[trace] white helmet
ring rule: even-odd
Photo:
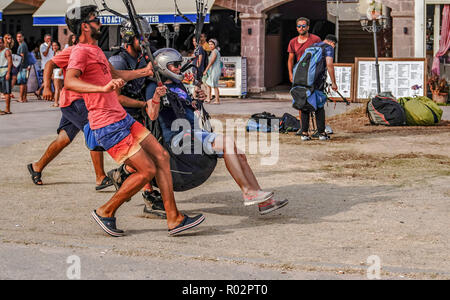
[[[155,63],[158,69],[158,72],[163,76],[177,82],[181,82],[185,76],[182,74],[176,74],[168,69],[168,65],[175,62],[179,62],[180,64],[183,62],[183,58],[181,54],[177,50],[170,48],[164,48],[155,52],[154,55]]]

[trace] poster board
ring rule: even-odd
[[[380,70],[381,92],[391,92],[395,98],[418,96],[426,96],[426,81],[427,83],[426,73],[427,67],[425,58],[379,58]],[[356,101],[363,101],[377,94],[377,88],[375,62],[375,58],[355,58],[355,85]]]
[[[336,83],[338,87],[338,91],[350,102],[354,101],[355,94],[354,81],[354,70],[355,64],[335,63],[334,66],[335,71]],[[344,100],[335,92],[330,88],[329,91],[329,99],[336,101]],[[327,83],[331,86],[331,79],[327,71]]]

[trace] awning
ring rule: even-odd
[[[13,2],[15,1],[13,0],[0,0],[0,21],[2,21],[3,11],[3,10]]]
[[[180,16],[175,16],[176,13],[174,0],[134,0],[133,2],[138,14],[146,18],[150,24],[166,23],[170,24],[177,23],[189,23]],[[40,26],[52,26],[65,25],[65,14],[69,9],[72,4],[67,4],[70,0],[65,1],[59,0],[46,0],[40,8],[33,14],[33,25]],[[196,0],[176,0],[180,10],[188,19],[195,23],[197,14],[196,4]],[[101,13],[101,20],[103,25],[120,25],[122,19],[107,12]],[[121,0],[105,0],[108,7],[122,14],[126,15],[126,10],[125,6]],[[87,5],[91,4],[98,5],[101,10],[103,8],[101,0],[72,0],[72,3],[81,3],[81,5]],[[208,12],[205,22],[209,22],[209,13],[214,3],[214,0],[208,0]]]

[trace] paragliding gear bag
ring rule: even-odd
[[[190,143],[184,144],[186,140],[183,138],[182,143],[177,145],[184,150],[182,154],[175,154],[171,146],[172,141],[164,141],[163,134],[159,120],[152,121],[146,116],[146,126],[158,141],[168,152],[170,156],[170,163],[173,182],[173,187],[174,191],[179,192],[190,190],[203,184],[211,175],[217,164],[217,155],[213,154],[208,154],[202,149],[202,154],[196,154],[195,149],[196,142],[194,133],[189,135]],[[167,98],[170,103],[170,108],[164,108],[173,110],[177,118],[185,118],[185,109],[182,102],[187,100],[181,98],[176,94],[168,90]],[[209,124],[210,116],[204,109],[203,105],[198,100],[197,107],[197,111],[196,115],[201,117],[200,124]],[[204,130],[212,127],[210,126],[204,126]],[[157,186],[155,179],[151,184]]]
[[[366,112],[370,121],[372,125],[398,126],[403,126],[406,122],[406,117],[405,112],[403,108],[394,98],[386,97],[376,96],[367,103],[367,107]]]
[[[290,92],[293,98],[293,107],[296,109],[301,110],[305,109],[309,111],[314,111],[314,108],[310,104],[308,107],[308,97],[316,90],[324,91],[326,80],[326,61],[325,48],[329,46],[326,44],[318,46],[312,46],[306,49],[305,52],[294,67],[293,72],[293,85]]]
[[[280,118],[275,116],[275,115],[268,112],[263,112],[261,113],[253,114],[247,123],[246,129],[249,133],[250,131],[267,132],[275,132],[279,131],[280,127],[280,122],[281,122]]]

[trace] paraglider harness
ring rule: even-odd
[[[170,141],[164,141],[160,125],[158,119],[154,121],[150,120],[147,113],[143,114],[145,119],[144,124],[169,153],[170,155],[170,162],[174,191],[186,191],[199,186],[205,182],[211,175],[217,164],[217,156],[213,154],[206,154],[203,150],[201,154],[195,154],[193,140],[195,135],[191,135],[191,142],[181,146],[184,151],[180,154],[175,154],[170,145]],[[130,21],[134,31],[139,39],[144,58],[154,66],[156,66],[153,55],[150,49],[150,44],[147,36],[144,35],[142,25],[138,20],[139,16],[137,14],[132,0],[123,0],[128,13],[128,17],[121,14],[109,8],[103,0],[102,2],[104,10]],[[185,118],[185,110],[181,101],[186,101],[180,98],[174,93],[169,90],[165,96],[161,98],[162,109],[171,107],[177,118]],[[212,132],[209,120],[209,115],[204,109],[201,101],[197,101],[197,114],[205,130]],[[163,82],[161,76],[157,70],[155,70],[155,80],[158,86],[163,86]],[[201,29],[201,25],[204,20],[204,17],[197,21],[196,30]],[[191,67],[196,67],[189,62],[181,69],[185,71]],[[140,97],[145,96],[143,93],[144,89],[141,89],[137,96]],[[130,94],[137,93],[125,88],[125,92]],[[158,186],[154,180],[153,185]],[[200,34],[197,31],[199,39]],[[191,149],[185,149],[190,146]],[[194,98],[190,95],[192,100]]]

